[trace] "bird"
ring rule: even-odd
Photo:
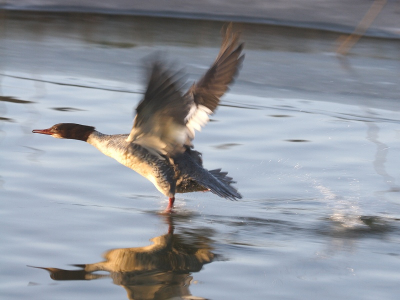
[[[181,71],[177,71],[159,58],[153,59],[148,70],[148,79],[147,86],[142,99],[137,106],[132,128],[129,134],[116,134],[110,135],[101,133],[92,126],[70,123],[58,123],[47,129],[33,129],[33,133],[49,135],[55,138],[73,139],[83,141],[92,145],[105,155],[109,156],[148,179],[163,194],[168,197],[169,202],[165,212],[172,212],[176,193],[181,193],[201,191],[209,191],[223,198],[233,200],[242,199],[241,195],[232,184],[237,183],[220,169],[208,170],[203,167],[202,154],[194,149],[192,142],[195,135],[195,130],[199,131],[209,120],[209,116],[213,114],[220,103],[220,99],[237,76],[245,56],[242,52],[244,47],[244,42],[239,42],[240,32],[234,32],[231,23],[223,31],[223,40],[217,57],[206,73],[185,92],[183,90],[185,81]]]

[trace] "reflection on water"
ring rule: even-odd
[[[153,245],[142,247],[111,249],[104,254],[105,260],[97,263],[80,265],[73,265],[79,268],[78,270],[66,270],[48,267],[34,267],[47,270],[53,280],[61,281],[70,280],[91,280],[111,277],[114,284],[125,287],[129,299],[170,299],[176,297],[185,297],[190,296],[189,286],[193,278],[190,273],[200,271],[204,265],[212,262],[217,257],[212,251],[210,233],[198,230],[194,232],[174,233],[174,226],[173,222],[174,216],[164,216],[168,227],[168,233],[151,239]],[[107,275],[94,273],[104,271],[110,273]]]

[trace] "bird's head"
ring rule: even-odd
[[[44,134],[57,138],[74,139],[78,140],[87,141],[89,135],[96,129],[91,126],[83,125],[72,123],[58,123],[47,129],[36,129],[31,132],[35,133]]]

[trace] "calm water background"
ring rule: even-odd
[[[200,297],[210,299],[398,299],[400,277],[400,172],[400,84],[399,40],[370,38],[360,41],[348,58],[340,60],[333,53],[339,33],[334,32],[252,24],[236,24],[243,32],[242,38],[246,43],[246,58],[239,78],[210,122],[195,138],[196,149],[202,152],[206,168],[223,168],[236,180],[243,199],[234,203],[207,193],[178,194],[175,213],[170,218],[160,214],[168,201],[145,179],[80,141],[62,140],[32,134],[31,129],[46,128],[61,121],[93,125],[103,133],[127,133],[131,128],[133,109],[141,98],[145,83],[142,65],[147,55],[158,50],[185,67],[191,81],[199,78],[215,58],[219,47],[222,22],[179,20],[161,18],[104,16],[84,14],[11,14],[2,17],[0,53],[0,140],[1,144],[0,203],[1,244],[0,292],[3,299],[127,299],[159,299]]]

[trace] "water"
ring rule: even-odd
[[[153,18],[135,18],[119,22],[103,17],[88,25],[87,18],[68,19],[62,16],[47,19],[42,16],[5,19],[2,34],[0,70],[1,212],[1,294],[3,299],[69,299],[74,298],[97,299],[199,299],[322,299],[398,299],[400,274],[399,153],[400,143],[399,60],[393,57],[392,41],[381,41],[382,56],[376,56],[376,48],[351,56],[343,65],[326,47],[327,39],[306,35],[304,43],[314,45],[314,51],[304,48],[290,51],[289,42],[269,48],[261,41],[272,28],[245,25],[246,59],[239,78],[210,122],[195,138],[196,149],[202,152],[206,168],[226,170],[236,180],[243,199],[234,203],[207,193],[177,194],[175,213],[170,216],[160,214],[168,202],[150,182],[81,141],[59,140],[31,133],[31,129],[46,128],[58,122],[75,122],[94,126],[103,133],[126,133],[131,127],[133,109],[140,100],[143,89],[142,59],[155,50],[167,51],[169,59],[177,58],[194,80],[204,72],[218,52],[220,23],[214,22],[176,21]],[[172,29],[179,27],[187,29],[179,35]],[[147,31],[131,30],[144,24]]]

